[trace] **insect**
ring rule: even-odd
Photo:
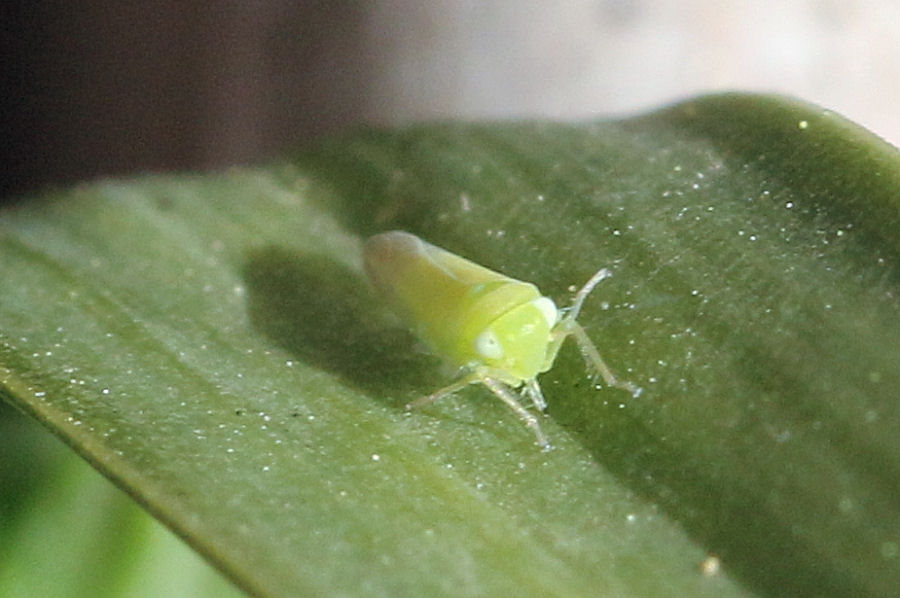
[[[576,319],[587,296],[610,272],[604,268],[595,273],[577,293],[571,306],[560,311],[551,299],[542,295],[535,285],[513,279],[430,244],[407,232],[392,230],[367,239],[364,250],[365,268],[372,283],[393,309],[434,352],[465,372],[457,381],[407,405],[411,408],[427,404],[453,393],[472,383],[481,383],[513,410],[536,435],[538,444],[547,451],[550,445],[535,415],[524,407],[514,391],[519,388],[539,412],[545,411],[546,403],[536,377],[551,368],[564,340],[570,336],[574,337],[589,369],[600,375],[608,386],[621,388],[637,396],[641,390],[629,382],[619,381],[603,361],[597,349]]]

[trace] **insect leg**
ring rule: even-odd
[[[552,365],[563,343],[568,336],[574,333],[574,328],[579,326],[576,321],[585,300],[592,290],[603,280],[611,276],[611,272],[606,268],[602,268],[594,274],[576,294],[571,306],[565,309],[566,314],[553,328],[545,359],[544,371]],[[596,368],[598,372],[602,373],[601,368]],[[590,362],[588,367],[594,367]],[[579,339],[579,345],[583,344]],[[597,353],[595,348],[593,353]]]
[[[574,322],[578,315],[586,298],[601,281],[612,276],[611,272],[606,268],[602,268],[593,275],[577,293],[574,300],[565,317],[564,321]]]
[[[525,409],[506,385],[499,381],[489,377],[485,376],[479,380],[513,410],[536,435],[538,444],[545,450],[549,450],[550,445],[546,437],[540,427],[537,417]]]
[[[524,386],[525,394],[527,394],[536,408],[540,411],[545,411],[547,404],[536,378],[533,378],[525,381]]]
[[[446,396],[454,393],[460,390],[466,386],[473,383],[482,381],[480,377],[474,374],[470,374],[462,378],[451,384],[439,389],[428,395],[415,400],[406,405],[406,409],[411,409],[418,408],[436,401]]]
[[[635,397],[639,396],[643,389],[630,382],[618,380],[600,356],[599,352],[582,327],[576,322],[573,321],[568,324],[568,333],[574,337],[589,369],[594,371],[602,377],[607,386],[620,388],[629,392]]]
[[[548,348],[548,359],[552,362],[566,337],[570,335],[574,337],[589,370],[594,372],[602,377],[607,386],[619,388],[627,391],[637,398],[643,389],[630,382],[618,380],[611,370],[605,363],[596,347],[576,319],[586,298],[599,283],[613,274],[606,268],[602,268],[593,275],[577,293],[573,302],[565,316],[554,328],[550,344]]]

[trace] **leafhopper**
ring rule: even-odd
[[[407,405],[411,408],[427,404],[455,392],[472,383],[481,383],[513,410],[536,435],[538,444],[546,450],[550,445],[535,415],[522,404],[514,391],[519,388],[539,413],[547,406],[536,376],[551,369],[564,340],[570,336],[574,337],[590,371],[600,375],[608,386],[626,390],[636,396],[641,390],[632,383],[618,380],[602,359],[599,352],[576,319],[587,296],[610,272],[604,268],[597,271],[577,293],[571,306],[562,311],[533,284],[513,279],[428,243],[407,232],[393,231],[375,235],[367,240],[364,251],[365,268],[373,285],[392,308],[436,354],[464,372],[457,381]]]

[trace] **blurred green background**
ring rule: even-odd
[[[217,596],[243,595],[191,549],[43,427],[0,400],[0,596],[11,598],[42,596],[102,597]]]

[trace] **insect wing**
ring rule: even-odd
[[[411,234],[398,230],[374,236],[367,241],[365,249],[366,270],[375,287],[385,296],[393,308],[437,353],[458,365],[465,365],[475,356],[473,340],[489,323],[514,306],[540,296],[535,286],[510,278],[425,242]]]

